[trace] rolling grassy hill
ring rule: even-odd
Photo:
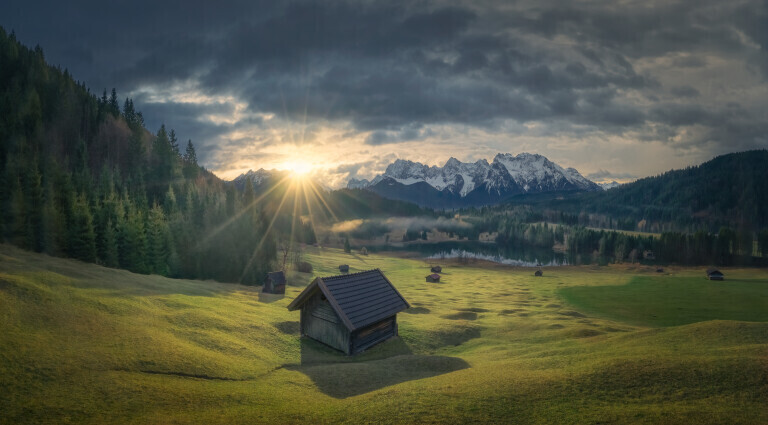
[[[441,284],[424,283],[428,265],[421,261],[312,248],[305,254],[318,275],[335,274],[339,263],[349,263],[353,271],[380,267],[414,307],[398,316],[400,336],[355,357],[345,357],[315,342],[298,339],[298,314],[284,308],[314,276],[291,271],[286,296],[260,295],[257,287],[146,276],[23,251],[0,244],[0,423],[637,423],[768,423],[768,375],[767,270],[728,269],[728,280],[717,285],[701,278],[701,269],[672,269],[669,275],[656,275],[652,270],[627,266],[551,268],[539,279],[529,270],[478,263],[466,265],[446,264]],[[653,320],[648,317],[680,306],[676,302],[656,303],[671,288],[690,320]],[[746,296],[742,315],[733,316],[733,301]],[[683,298],[708,299],[703,311]]]

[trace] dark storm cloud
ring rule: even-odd
[[[168,2],[37,2],[5,1],[0,7],[0,25],[15,30],[23,43],[43,45],[50,61],[63,65],[99,93],[102,87],[117,87],[120,93],[134,93],[191,81],[198,94],[230,96],[248,103],[241,122],[229,125],[203,119],[222,106],[213,104],[151,103],[148,98],[135,100],[151,127],[163,122],[196,141],[214,140],[233,130],[259,124],[258,113],[273,114],[287,123],[322,122],[348,124],[354,131],[365,132],[366,144],[377,145],[419,140],[434,135],[427,130],[434,125],[470,125],[496,132],[503,121],[546,123],[554,128],[581,131],[586,127],[617,136],[632,132],[638,139],[677,143],[675,136],[688,135],[687,143],[711,143],[721,138],[759,146],[766,116],[766,104],[730,108],[701,86],[705,83],[694,78],[662,85],[664,67],[696,72],[718,63],[734,63],[768,76],[768,9],[765,2],[682,1],[615,5],[609,1],[576,6],[572,2],[492,3],[422,1]],[[727,91],[733,82],[726,77],[716,82]],[[681,128],[700,127],[693,137]]]
[[[145,124],[153,133],[164,123],[168,129],[173,128],[180,139],[185,141],[191,138],[196,145],[201,140],[210,140],[226,134],[237,128],[237,125],[221,124],[214,124],[208,121],[201,120],[201,116],[220,113],[231,113],[232,109],[231,105],[224,104],[212,105],[200,105],[185,103],[170,103],[143,102],[142,113],[145,117]]]
[[[700,95],[700,91],[695,88],[687,85],[680,86],[674,87],[670,89],[670,93],[678,97],[685,98],[696,97]]]

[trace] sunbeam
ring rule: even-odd
[[[244,268],[240,280],[242,281],[246,273],[251,267],[259,252],[267,238],[271,232],[275,222],[279,216],[283,206],[288,196],[289,189],[283,195],[279,204],[269,224],[265,230],[263,235],[260,241],[257,245],[251,257]]]
[[[192,250],[196,250],[201,248],[214,237],[233,223],[244,214],[252,208],[259,202],[265,198],[290,178],[290,176],[285,176],[265,192],[255,199],[248,205],[246,206],[240,211],[222,224],[211,231],[198,242]]]

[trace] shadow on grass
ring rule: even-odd
[[[305,337],[301,342],[301,366],[294,365],[287,368],[301,372],[308,376],[323,393],[335,398],[346,398],[377,390],[404,382],[432,377],[468,368],[471,366],[462,359],[455,357],[413,354],[409,347],[398,336],[355,356],[346,356],[342,353]]]
[[[274,294],[259,292],[258,297],[259,302],[266,303],[272,303],[280,300],[286,297],[285,296],[284,294]]]

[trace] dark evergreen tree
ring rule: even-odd
[[[169,135],[169,142],[172,153],[174,157],[174,159],[179,158],[181,158],[181,155],[178,140],[174,129],[171,129]]]
[[[149,272],[168,276],[169,272],[167,264],[171,245],[169,228],[164,216],[163,209],[156,203],[149,212],[149,216],[147,222],[147,264]]]
[[[758,250],[761,256],[768,256],[768,229],[762,229],[757,236],[758,246]]]
[[[72,203],[72,209],[68,226],[68,235],[66,247],[67,253],[70,257],[89,262],[96,262],[96,239],[91,212],[85,194],[80,194]]]
[[[100,259],[102,264],[107,267],[113,267],[111,268],[119,267],[119,259],[117,238],[114,226],[111,220],[108,220],[104,227],[102,247],[102,251],[100,253]]]
[[[112,88],[111,94],[108,102],[108,106],[110,113],[114,116],[118,116],[120,112],[119,106],[116,89]]]
[[[187,144],[183,158],[183,174],[185,178],[193,180],[197,178],[199,171],[199,167],[197,161],[196,152],[194,147],[190,139]]]

